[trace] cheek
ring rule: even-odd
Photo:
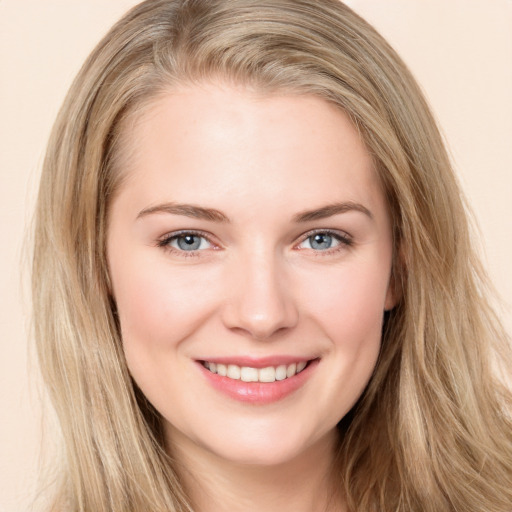
[[[140,260],[132,257],[130,262],[126,260],[112,269],[112,278],[121,327],[123,341],[127,355],[138,346],[145,350],[156,350],[174,347],[195,330],[199,322],[211,313],[213,305],[213,290],[204,283],[214,280],[214,276],[206,276],[202,273],[190,271],[183,272],[166,264],[165,259],[149,261],[141,256]]]
[[[189,340],[201,325],[211,317],[214,307],[211,287],[206,287],[204,274],[172,268],[161,258],[149,262],[132,254],[130,260],[117,260],[117,264],[111,271],[120,323],[123,348],[128,368],[132,376],[142,391],[158,410],[165,410],[168,399],[177,404],[180,396],[174,395],[174,390],[190,384],[186,384],[187,373],[183,367]]]
[[[386,265],[375,264],[371,265],[354,265],[333,271],[322,279],[326,286],[309,287],[315,291],[310,295],[309,308],[328,332],[330,338],[334,340],[355,348],[369,336],[373,340],[377,332],[379,342],[388,285],[389,273]]]
[[[317,395],[318,407],[320,411],[329,411],[325,424],[335,424],[352,408],[362,394],[372,375],[380,352],[385,299],[387,288],[386,270],[382,271],[380,266],[351,266],[350,271],[339,271],[328,280],[323,294],[318,287],[315,294],[310,298],[310,312],[316,325],[321,327],[325,335],[330,341],[329,357],[325,358],[326,371],[329,375],[328,383],[323,381]]]

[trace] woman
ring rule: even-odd
[[[472,248],[464,206],[440,136],[423,97],[402,61],[373,29],[339,1],[150,1],[140,4],[115,25],[90,56],[68,94],[50,140],[38,201],[34,270],[35,324],[42,370],[59,417],[66,449],[62,473],[52,510],[301,510],[506,511],[512,507],[511,391],[498,380],[497,365],[510,360],[506,337],[485,298],[485,278]]]

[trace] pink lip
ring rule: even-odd
[[[315,359],[312,357],[297,357],[282,355],[255,358],[257,357],[244,356],[222,357],[205,358],[204,361],[212,362],[218,364],[223,364],[227,365],[232,364],[242,367],[263,368],[271,366],[287,365],[304,361],[305,362]]]
[[[232,379],[213,373],[206,369],[199,360],[197,366],[213,388],[230,397],[239,401],[262,405],[276,402],[288,396],[302,387],[315,370],[319,362],[319,359],[314,359],[308,364],[304,370],[292,377],[279,381],[269,383],[247,382]],[[218,359],[212,358],[209,362],[219,362],[222,364],[236,364],[239,366],[249,366],[258,368],[262,368],[266,366],[277,366],[284,363],[263,363],[266,359],[253,360],[249,358],[233,358],[231,363],[229,358]],[[289,364],[301,360],[293,359]],[[270,360],[276,361],[275,357]],[[246,361],[252,360],[250,364]],[[241,360],[245,363],[240,364]]]

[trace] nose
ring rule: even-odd
[[[299,316],[296,302],[286,274],[274,258],[252,256],[243,260],[235,269],[232,268],[227,283],[229,288],[222,314],[224,325],[231,330],[238,331],[258,340],[266,340],[277,334],[292,328],[297,324]]]

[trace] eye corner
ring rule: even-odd
[[[300,251],[308,250],[320,255],[325,254],[325,255],[334,253],[349,248],[353,245],[353,237],[344,231],[328,229],[316,229],[306,233],[301,237],[299,242],[295,246],[295,248]],[[317,247],[314,247],[310,240],[317,235],[320,239],[316,241]],[[302,245],[309,241],[310,247],[305,247]],[[333,246],[333,241],[335,242]]]
[[[180,230],[176,231],[170,232],[160,237],[156,240],[156,246],[176,255],[182,257],[197,256],[206,251],[218,250],[222,248],[218,243],[214,241],[212,235],[203,231],[191,230]],[[194,244],[193,241],[185,242],[186,245],[180,244],[180,242],[187,238],[200,240]]]

